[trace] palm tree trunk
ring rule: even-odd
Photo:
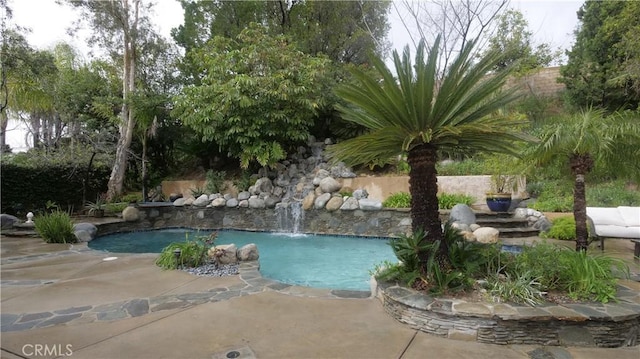
[[[436,258],[442,269],[447,264],[448,252],[447,244],[443,240],[441,222],[439,216],[439,208],[437,196],[437,173],[436,169],[437,155],[436,148],[428,144],[422,144],[409,151],[407,160],[411,168],[409,175],[409,186],[411,197],[411,209],[412,229],[414,233],[420,229],[426,230],[427,234],[424,240],[431,242],[440,241],[440,246]],[[423,266],[427,261],[430,253],[420,253],[419,256]]]
[[[588,246],[587,214],[586,213],[586,195],[584,174],[576,174],[574,185],[574,200],[573,211],[576,224],[576,251],[586,251]]]

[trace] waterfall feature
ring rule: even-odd
[[[304,211],[302,207],[302,203],[298,201],[291,201],[284,203],[278,203],[276,206],[276,213],[279,231],[285,233],[300,234],[302,229],[304,218]]]

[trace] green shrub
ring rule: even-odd
[[[128,193],[123,195],[119,197],[119,202],[129,203],[133,203],[142,202],[142,194],[140,193]]]
[[[589,206],[600,207],[631,206],[637,206],[640,201],[640,191],[634,190],[626,190],[626,184],[622,181],[613,181],[611,182],[600,183],[589,187],[586,192],[587,202]]]
[[[251,173],[248,171],[243,171],[239,178],[234,181],[234,185],[238,191],[246,191],[251,186],[253,182],[252,183]]]
[[[576,224],[575,220],[573,216],[565,216],[563,217],[558,217],[552,221],[552,227],[546,232],[540,234],[545,238],[552,238],[560,240],[576,240]]]
[[[115,203],[111,202],[113,203],[107,203],[105,206],[105,211],[109,213],[116,214],[118,214],[122,212],[129,204],[129,202],[123,202]]]
[[[621,260],[600,254],[593,254],[582,251],[576,251],[570,248],[543,243],[530,247],[525,247],[520,255],[515,256],[515,265],[507,269],[506,273],[514,277],[523,277],[534,278],[540,285],[540,290],[545,291],[555,290],[568,293],[573,299],[586,300],[595,300],[605,303],[615,299],[616,289],[616,279],[614,273],[616,271],[628,277],[629,269]]]
[[[474,197],[463,194],[452,194],[444,193],[438,196],[439,209],[449,209],[453,208],[457,204],[464,204],[470,206],[476,201]]]
[[[195,188],[191,188],[190,190],[191,194],[194,198],[197,198],[204,194],[206,194],[206,192],[202,187],[196,186]]]
[[[559,282],[562,289],[568,291],[570,297],[574,299],[587,300],[595,300],[604,303],[615,300],[616,294],[616,279],[612,271],[615,269],[629,277],[629,270],[622,260],[601,254],[591,254],[584,251],[575,251],[567,249],[560,252],[559,265],[563,270]]]
[[[207,192],[212,194],[219,193],[223,192],[226,188],[225,181],[226,175],[226,171],[216,171],[210,170],[206,172],[206,184],[205,188]]]
[[[164,269],[176,269],[179,267],[185,268],[190,267],[197,267],[205,263],[207,259],[208,250],[212,246],[217,235],[215,232],[208,236],[196,236],[194,240],[190,240],[187,235],[185,242],[175,242],[170,244],[164,248],[155,263],[160,267]],[[175,251],[180,250],[180,255],[176,256]]]
[[[58,210],[53,212],[38,216],[34,219],[34,223],[36,231],[47,243],[75,243],[77,240],[74,234],[72,221],[68,213]]]
[[[459,203],[465,204],[470,206],[474,203],[475,199],[470,196],[462,194],[447,194],[445,193],[438,196],[439,208],[442,209],[450,209],[454,206]],[[404,192],[398,192],[391,195],[383,202],[383,206],[387,208],[410,208],[411,204],[411,194]]]
[[[383,203],[383,206],[387,208],[409,208],[411,205],[411,195],[406,192],[399,192],[391,194]]]
[[[389,244],[400,263],[392,265],[385,263],[381,270],[379,266],[375,269],[378,273],[377,278],[384,280],[397,280],[411,286],[416,281],[421,278],[419,253],[428,249],[429,244],[421,242],[425,236],[425,232],[420,230],[410,235],[402,234],[399,238],[390,238]]]
[[[438,163],[436,167],[438,175],[443,176],[455,176],[476,175],[480,175],[488,173],[485,169],[485,165],[483,160],[479,158],[475,159],[466,159],[461,161]]]

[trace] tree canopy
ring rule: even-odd
[[[638,35],[640,28],[640,3],[633,1],[586,1],[577,13],[580,24],[575,33],[575,43],[569,52],[567,65],[561,68],[562,80],[566,85],[568,97],[572,104],[579,108],[591,106],[603,107],[611,111],[622,109],[636,109],[640,103],[640,39]]]
[[[216,37],[201,48],[188,54],[196,65],[200,63],[198,84],[185,87],[182,93],[174,97],[175,105],[172,115],[196,131],[205,140],[214,140],[222,151],[239,160],[242,167],[246,168],[254,161],[265,167],[285,158],[287,148],[307,139],[316,109],[321,105],[320,84],[329,61],[323,57],[315,57],[301,53],[285,35],[269,36],[265,28],[254,23],[244,30],[234,39]]]

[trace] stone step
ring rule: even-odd
[[[533,237],[539,235],[539,231],[531,227],[521,227],[519,228],[496,228],[500,231],[499,238],[514,238]]]
[[[499,218],[481,217],[476,219],[476,223],[481,226],[486,227],[491,227],[500,229],[501,228],[515,228],[528,227],[528,220],[523,218]]]

